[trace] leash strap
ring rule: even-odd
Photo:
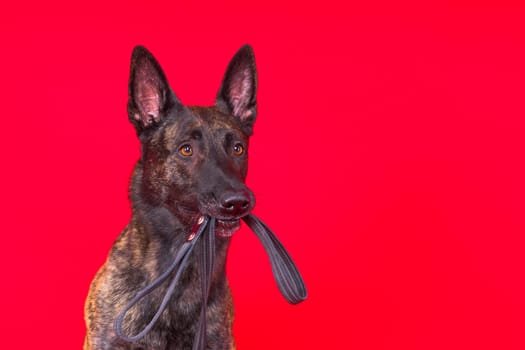
[[[215,257],[215,218],[204,217],[199,227],[192,231],[185,242],[178,251],[173,263],[164,273],[138,293],[128,304],[118,316],[115,322],[115,329],[118,337],[129,342],[134,342],[143,338],[153,327],[167,306],[193,249],[207,228],[207,231],[200,243],[200,249],[199,253],[202,297],[201,311],[192,350],[204,350],[206,346],[206,329],[207,323],[206,319],[207,305],[212,277]],[[307,299],[307,291],[303,280],[294,262],[282,244],[264,222],[252,214],[250,214],[242,218],[260,240],[268,255],[272,267],[272,271],[280,292],[289,303],[297,304]],[[132,307],[166,280],[176,268],[177,270],[155,315],[144,329],[134,336],[126,336],[122,330],[122,324],[125,316]]]
[[[189,235],[188,238],[178,251],[173,263],[165,272],[154,281],[139,292],[127,305],[119,315],[115,322],[115,329],[118,337],[128,342],[134,342],[143,338],[154,326],[167,306],[169,301],[175,290],[175,287],[188,261],[190,254],[199,238],[206,228],[209,218],[204,217],[204,220],[197,230]],[[125,316],[130,309],[142,299],[150,293],[166,280],[169,276],[178,266],[179,267],[165,294],[163,299],[155,315],[145,328],[140,332],[133,336],[128,336],[123,333],[122,328],[122,324]]]
[[[210,288],[212,277],[215,255],[215,218],[212,217],[208,224],[208,230],[209,234],[205,235],[201,241],[201,260],[200,267],[201,279],[202,301],[201,312],[193,346],[193,350],[206,349],[206,330],[207,324],[206,320],[207,304]]]
[[[275,234],[271,231],[265,223],[252,214],[242,218],[257,236],[263,245],[269,257],[274,277],[281,293],[290,304],[297,304],[303,301],[307,298],[307,291],[303,280],[297,268],[292,259],[282,244],[277,238]]]

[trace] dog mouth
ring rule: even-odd
[[[215,236],[223,238],[229,238],[233,236],[236,231],[240,229],[240,218],[233,217],[233,218],[220,217],[216,217]],[[200,211],[191,207],[184,205],[178,205],[179,210],[184,217],[192,221],[187,223],[193,223],[197,222],[199,218],[203,215]]]
[[[240,227],[240,219],[217,219],[216,223],[216,236],[224,238],[228,238],[232,236]]]

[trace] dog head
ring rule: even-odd
[[[247,172],[248,158],[248,144],[256,116],[256,98],[257,80],[254,56],[251,46],[243,46],[235,55],[228,66],[213,107],[195,107],[183,105],[172,90],[159,64],[149,51],[140,46],[135,48],[132,55],[129,88],[128,114],[141,142],[141,157],[137,182],[140,200],[150,207],[161,207],[167,209],[183,224],[192,225],[201,214],[217,217],[217,235],[229,236],[239,228],[239,219],[250,212],[255,202],[253,194],[244,183]]]

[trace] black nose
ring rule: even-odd
[[[241,216],[247,213],[250,209],[250,198],[248,194],[244,191],[226,191],[221,195],[220,200],[221,208],[223,213],[227,215],[237,216]]]

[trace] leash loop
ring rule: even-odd
[[[307,291],[303,280],[298,270],[291,257],[282,244],[268,226],[253,214],[251,214],[242,218],[260,240],[268,254],[273,274],[279,289],[284,298],[291,304],[295,305],[303,301],[307,298]]]

